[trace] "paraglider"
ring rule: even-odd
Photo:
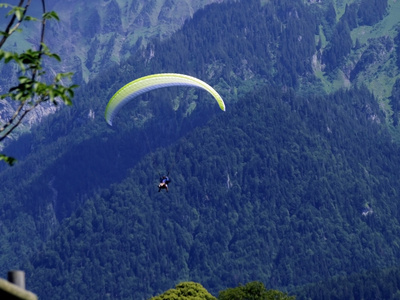
[[[225,111],[225,105],[223,100],[216,90],[200,79],[188,75],[173,73],[162,73],[142,77],[127,84],[117,91],[109,101],[105,110],[105,118],[108,124],[112,125],[113,119],[121,109],[126,104],[136,97],[144,93],[163,87],[182,86],[186,86],[200,88],[209,92],[216,100],[221,110]]]
[[[112,126],[113,119],[124,106],[132,100],[142,94],[162,87],[183,86],[193,87],[202,89],[210,93],[216,100],[221,110],[225,111],[225,105],[222,98],[215,89],[200,79],[188,75],[173,73],[163,73],[159,74],[149,75],[137,79],[127,84],[118,90],[109,101],[105,110],[105,119],[108,124]],[[163,176],[160,175],[160,181],[158,187],[158,192],[165,188],[168,193],[168,184],[170,183],[169,172],[168,174]]]
[[[168,185],[170,182],[170,180],[168,176],[169,176],[169,171],[168,174],[163,176],[160,175],[160,182],[158,188],[159,188],[158,192],[162,191],[160,190],[162,189],[166,189],[167,193],[168,191]]]

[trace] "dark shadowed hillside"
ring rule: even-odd
[[[124,181],[101,192],[98,196],[91,198],[69,218],[65,220],[57,234],[48,243],[44,252],[33,257],[29,269],[32,274],[31,287],[44,298],[61,294],[64,289],[73,293],[101,295],[105,293],[116,299],[129,297],[144,299],[168,289],[179,281],[192,280],[202,283],[206,289],[216,295],[219,290],[245,282],[261,280],[270,288],[283,288],[318,281],[336,275],[393,265],[400,251],[397,246],[400,227],[396,200],[400,186],[397,181],[399,156],[387,132],[382,131],[379,121],[381,117],[374,98],[364,89],[338,93],[326,98],[298,98],[292,93],[282,93],[272,89],[264,88],[247,96],[225,114],[218,116],[169,147],[150,154],[132,169]],[[164,158],[173,165],[170,193],[158,193],[156,167],[164,166]],[[55,274],[55,279],[48,282],[46,274]]]
[[[30,134],[23,137],[4,152],[13,154],[21,160],[18,165],[0,174],[2,185],[0,196],[3,200],[4,223],[8,229],[15,221],[13,214],[6,214],[11,209],[24,219],[30,231],[36,232],[31,239],[17,239],[24,245],[15,250],[19,255],[5,256],[1,263],[7,269],[16,264],[16,260],[35,250],[36,245],[54,233],[59,223],[68,216],[95,192],[123,179],[127,170],[137,164],[145,153],[171,143],[195,127],[205,123],[216,112],[213,101],[205,94],[188,89],[177,89],[165,90],[145,95],[130,106],[129,114],[122,113],[114,128],[108,128],[103,118],[104,110],[108,100],[121,86],[139,76],[159,72],[178,72],[198,76],[216,88],[226,100],[227,105],[232,104],[249,91],[266,82],[273,82],[277,85],[297,85],[299,74],[292,73],[291,66],[285,63],[278,46],[282,45],[298,63],[300,72],[305,68],[304,61],[311,61],[312,45],[304,47],[302,43],[296,43],[289,47],[287,37],[298,34],[299,29],[310,40],[315,23],[305,7],[297,4],[303,18],[293,18],[290,4],[261,6],[257,1],[211,5],[200,12],[168,41],[154,41],[140,51],[122,66],[109,69],[98,78],[82,86],[77,92],[72,109],[64,109],[48,118]],[[3,236],[3,245],[8,245],[8,239],[15,234],[8,231]],[[293,30],[281,30],[281,25],[289,21]],[[14,178],[23,178],[16,190]],[[143,136],[152,137],[143,143]],[[24,237],[26,230],[22,224],[21,229]]]

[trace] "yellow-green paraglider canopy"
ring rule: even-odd
[[[203,89],[209,92],[215,99],[218,103],[220,108],[224,111],[226,110],[224,102],[222,98],[216,90],[200,79],[188,75],[173,73],[162,73],[142,77],[127,84],[115,93],[108,103],[105,112],[105,118],[108,124],[111,125],[114,117],[122,107],[136,97],[142,94],[152,90],[164,87],[179,86],[189,86]]]

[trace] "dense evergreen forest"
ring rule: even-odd
[[[224,115],[216,117],[206,125],[195,130],[173,145],[148,155],[134,168],[123,182],[103,191],[97,196],[87,201],[69,218],[65,219],[56,236],[48,242],[47,248],[52,250],[37,255],[26,268],[34,279],[29,285],[44,298],[62,294],[63,290],[73,293],[111,294],[113,298],[125,298],[133,294],[134,298],[144,299],[171,287],[171,279],[182,280],[190,279],[202,283],[213,295],[224,288],[259,279],[269,287],[286,287],[326,279],[335,274],[350,273],[394,264],[398,256],[399,230],[397,203],[392,200],[398,196],[398,156],[389,136],[380,131],[378,107],[372,95],[364,89],[338,93],[329,97],[299,98],[290,92],[284,93],[271,88],[262,88],[234,106]],[[171,173],[173,183],[169,194],[157,193],[154,164],[162,164],[165,158],[175,163]],[[36,279],[45,278],[53,273],[52,282]]]
[[[200,11],[169,39],[152,41],[132,55],[124,64],[112,67],[79,89],[71,109],[62,109],[4,150],[21,160],[14,167],[0,170],[0,211],[0,269],[23,268],[28,273],[28,288],[44,299],[101,299],[106,296],[113,299],[147,299],[163,292],[183,281],[198,281],[215,297],[220,291],[253,281],[263,282],[267,288],[289,291],[301,299],[322,298],[358,299],[358,295],[389,295],[396,300],[397,284],[384,280],[391,272],[382,269],[397,265],[400,241],[399,207],[397,202],[399,191],[399,150],[386,126],[386,117],[373,94],[363,84],[326,95],[323,82],[315,76],[312,65],[315,54],[326,66],[326,71],[335,71],[354,48],[350,30],[358,26],[370,26],[384,18],[388,1],[373,1],[375,17],[369,17],[369,1],[352,2],[338,22],[332,5],[321,6],[305,4],[303,0],[268,1],[248,0],[213,4]],[[118,115],[113,127],[107,126],[103,116],[108,99],[124,84],[140,76],[158,72],[174,72],[194,75],[206,81],[220,92],[227,105],[227,112],[221,113],[207,93],[191,89],[165,89],[141,96]],[[172,180],[169,193],[157,193],[158,174],[169,170]],[[375,288],[359,290],[361,279],[375,274],[383,284]],[[368,61],[367,56],[352,75],[355,80]],[[324,27],[325,51],[321,52],[321,23]],[[390,101],[398,104],[398,81]]]
[[[23,236],[30,230],[36,230],[38,234],[28,234],[37,238],[33,245],[38,244],[52,234],[61,220],[69,215],[96,190],[123,179],[128,169],[136,164],[144,154],[174,141],[195,127],[205,123],[215,113],[214,104],[205,94],[191,91],[172,89],[144,96],[140,102],[131,105],[130,115],[122,114],[117,128],[108,128],[102,116],[108,99],[124,84],[142,75],[158,72],[181,72],[194,75],[204,79],[216,88],[226,100],[227,104],[233,103],[247,92],[266,81],[279,82],[298,78],[280,60],[274,61],[274,57],[278,56],[279,51],[274,40],[279,37],[280,24],[294,18],[286,12],[292,10],[292,5],[261,7],[258,1],[211,5],[206,10],[200,11],[186,26],[169,40],[161,42],[156,40],[134,56],[124,66],[112,68],[77,91],[73,107],[50,117],[30,134],[25,136],[5,150],[22,160],[26,154],[31,154],[24,162],[0,174],[3,188],[0,192],[4,200],[2,214],[8,229],[18,217],[36,223],[35,227],[30,225],[16,238],[18,242],[26,240]],[[294,19],[294,36],[301,28],[303,36],[312,35],[315,25],[306,8],[299,6],[305,16],[301,19]],[[311,51],[305,51],[302,42],[287,46],[294,61],[302,62],[310,60]],[[277,25],[267,24],[264,19],[277,10],[281,20],[276,21]],[[20,256],[7,257],[2,262],[8,270]],[[15,179],[22,174],[28,174],[24,181],[15,189]],[[4,248],[7,244],[14,232],[4,234]],[[15,249],[21,255],[36,247]],[[306,21],[312,28],[295,24]],[[275,68],[282,69],[280,73],[275,72]],[[171,103],[165,99],[177,99]],[[17,215],[5,213],[10,210]],[[242,19],[245,24],[237,22]],[[289,43],[291,39],[281,43]],[[229,56],[224,53],[229,51]]]
[[[320,282],[309,285],[295,291],[296,299],[364,299],[380,299],[395,300],[400,299],[400,270],[398,266],[386,269],[375,269],[348,276],[338,276],[324,282]]]

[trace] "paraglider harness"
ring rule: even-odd
[[[168,191],[168,185],[170,182],[171,181],[169,177],[168,178],[169,174],[169,170],[167,174],[168,175],[161,176],[161,174],[159,174],[160,178],[160,182],[158,186],[159,189],[158,192],[162,191],[160,190],[162,189],[166,189],[167,193]]]

